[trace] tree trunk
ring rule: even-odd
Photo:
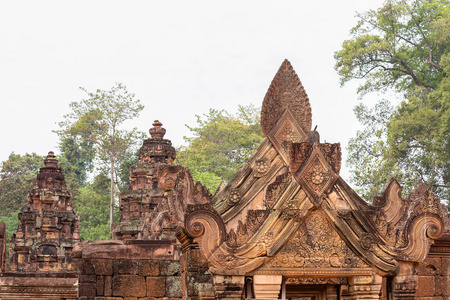
[[[113,223],[113,219],[114,201],[114,160],[111,160],[110,173],[110,181],[111,185],[110,189],[110,237],[112,238]]]

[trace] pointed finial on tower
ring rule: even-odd
[[[163,139],[164,136],[167,130],[161,127],[163,124],[157,120],[156,119],[152,125],[155,126],[149,130],[150,134],[153,139]]]
[[[275,76],[265,96],[262,107],[261,116],[261,124],[263,132],[267,136],[272,129],[277,123],[282,116],[286,109],[290,109],[295,119],[304,132],[308,132],[311,130],[312,116],[309,99],[303,87],[301,82],[289,61],[285,59]]]
[[[53,151],[49,151],[51,152],[48,152],[48,156],[47,157],[44,161],[45,168],[46,167],[52,167],[57,168],[58,166],[57,162],[58,162],[55,158],[54,152]]]

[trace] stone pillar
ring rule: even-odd
[[[378,275],[374,274],[375,275],[363,276],[356,276],[349,278],[349,287],[350,297],[352,300],[363,299],[380,299],[380,296],[382,284],[382,277]]]
[[[415,263],[411,262],[403,262],[399,262],[400,269],[399,273],[393,278],[393,299],[395,300],[399,299],[404,300],[414,300],[418,282],[418,277],[415,273]]]
[[[278,299],[279,294],[281,289],[282,279],[282,275],[253,275],[253,281],[254,297],[257,299]]]
[[[216,299],[231,300],[238,300],[242,299],[244,288],[245,280],[245,276],[234,276],[214,275],[214,283]]]

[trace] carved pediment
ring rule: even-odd
[[[267,262],[264,266],[255,271],[255,273],[264,272],[274,272],[283,270],[292,275],[292,272],[298,272],[298,274],[305,274],[309,272],[321,272],[325,274],[329,273],[338,274],[332,270],[340,269],[366,269],[370,267],[349,248],[344,240],[339,235],[327,219],[325,213],[320,210],[313,210],[303,220],[301,224],[298,228],[287,240],[278,252],[272,257]],[[339,270],[341,275],[345,275],[346,270]],[[360,271],[365,273],[366,270]],[[356,271],[352,270],[353,274]]]

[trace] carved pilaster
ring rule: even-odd
[[[356,276],[349,279],[349,287],[350,299],[354,300],[359,299],[380,299],[380,296],[382,284],[382,277],[374,274],[373,276]]]
[[[242,298],[244,287],[245,280],[245,276],[228,276],[214,275],[214,282],[216,299],[231,300],[237,300]]]
[[[417,290],[418,277],[415,273],[415,263],[405,262],[399,262],[400,270],[399,274],[393,278],[393,299],[395,300],[399,299],[404,300],[411,300],[415,298],[416,288]]]
[[[338,291],[337,286],[331,285],[327,285],[326,288],[326,300],[337,300],[338,298]]]

